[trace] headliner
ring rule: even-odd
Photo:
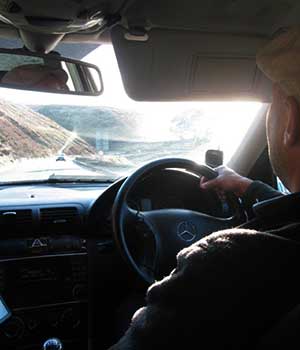
[[[255,57],[257,50],[279,30],[291,25],[299,25],[300,11],[300,0],[138,0],[42,0],[13,0],[19,7],[19,11],[8,13],[9,7],[0,3],[0,12],[10,19],[0,27],[0,37],[8,39],[19,38],[20,33],[28,49],[50,51],[59,43],[90,43],[84,49],[91,50],[104,41],[110,41],[111,35],[124,85],[129,96],[138,100],[203,100],[220,98],[229,99],[253,99],[268,102],[270,98],[270,83],[256,67]],[[55,48],[67,56],[80,58],[87,54],[80,45],[60,45]],[[90,16],[100,13],[104,20],[94,27],[88,27]],[[86,19],[86,24],[78,31],[82,18]]]
[[[45,0],[41,1],[33,0],[13,0],[21,7],[21,12],[10,14],[4,5],[0,3],[0,11],[5,17],[9,17],[13,25],[3,24],[0,29],[0,35],[7,37],[9,29],[11,36],[17,37],[20,33],[13,28],[32,29],[32,18],[49,18],[64,19],[79,26],[83,8],[86,12],[95,13],[96,9],[102,9],[103,16],[110,19],[114,16],[121,15],[120,23],[125,27],[135,28],[137,27],[194,30],[205,32],[216,32],[270,36],[279,28],[299,23],[300,7],[299,0],[179,0],[80,0],[76,1],[70,0],[61,1],[55,0]],[[103,27],[95,27],[94,30],[88,29],[79,31],[74,31],[63,38],[64,41],[74,40],[83,42],[109,40],[106,33],[103,37]],[[35,31],[45,30],[40,26],[36,23]]]
[[[80,60],[82,59],[91,52],[101,45],[102,44],[96,43],[84,43],[86,44],[78,43],[68,43],[60,42],[55,49],[55,51],[58,51],[62,56]],[[23,44],[21,40],[19,39],[4,39],[0,38],[0,47],[3,48],[13,49],[16,48],[22,48]]]

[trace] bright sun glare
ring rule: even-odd
[[[102,45],[84,58],[85,61],[98,65],[102,73],[104,84],[104,92],[102,96],[96,97],[84,97],[72,96],[44,93],[34,93],[23,91],[19,91],[8,89],[0,89],[0,96],[14,102],[29,105],[40,104],[38,105],[61,104],[91,106],[109,106],[124,109],[134,110],[140,114],[139,131],[145,139],[156,141],[157,140],[166,140],[171,137],[169,127],[171,118],[181,112],[193,109],[205,112],[205,126],[210,130],[215,129],[211,147],[218,148],[222,148],[225,154],[231,155],[238,146],[262,104],[257,102],[147,102],[138,102],[131,100],[126,94],[122,82],[116,58],[113,49],[112,45]],[[199,123],[197,128],[203,127],[204,121],[203,116],[199,115]]]

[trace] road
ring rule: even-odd
[[[66,158],[66,161],[56,161],[56,157],[49,158],[41,158],[24,160],[18,161],[11,165],[6,167],[0,167],[0,182],[5,181],[17,181],[38,180],[42,180],[46,179],[53,174],[60,176],[80,176],[84,177],[86,176],[105,175],[104,173],[102,174],[97,171],[97,174],[83,167],[78,164],[72,159]]]

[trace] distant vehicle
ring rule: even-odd
[[[66,161],[65,155],[63,154],[59,154],[57,158],[56,157],[56,161]]]

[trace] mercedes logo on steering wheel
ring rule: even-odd
[[[194,224],[193,223],[188,221],[184,221],[179,224],[177,228],[177,235],[183,240],[187,242],[190,242],[194,240],[197,234],[196,228]]]

